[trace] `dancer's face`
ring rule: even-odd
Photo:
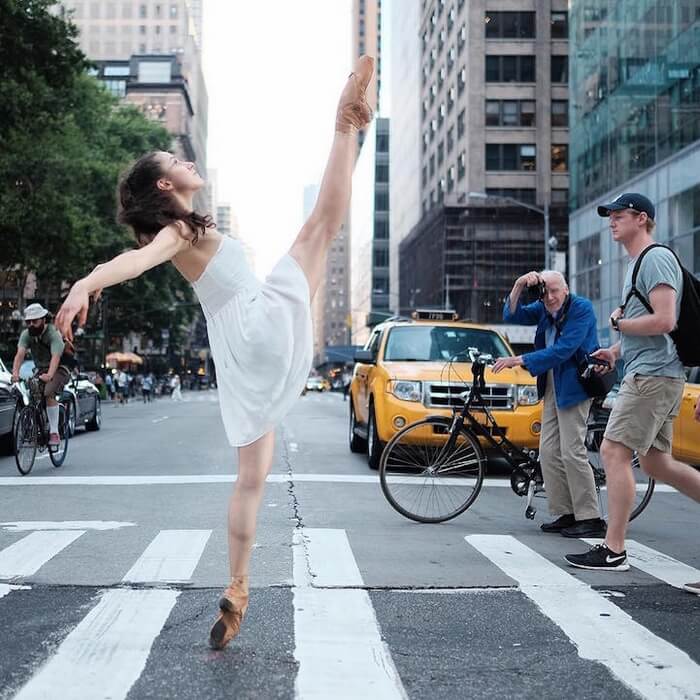
[[[204,185],[204,181],[201,176],[197,173],[194,163],[180,160],[173,155],[167,152],[161,152],[158,156],[162,170],[162,176],[158,181],[158,185],[160,189],[183,193],[192,192],[201,189]]]

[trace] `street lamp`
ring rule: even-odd
[[[468,192],[467,196],[471,198],[484,199],[496,199],[514,204],[536,212],[544,216],[544,269],[550,269],[550,247],[551,243],[550,236],[550,226],[549,203],[545,201],[544,209],[536,206],[507,196],[491,195],[481,192]]]

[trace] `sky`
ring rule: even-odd
[[[203,4],[203,64],[209,99],[208,130],[208,167],[218,170],[218,201],[230,203],[240,222],[241,235],[252,245],[256,253],[256,273],[264,276],[288,249],[301,226],[304,185],[320,181],[333,136],[336,103],[351,67],[351,0],[268,0],[264,2],[235,0],[206,0]]]

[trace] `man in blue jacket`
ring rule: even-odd
[[[597,495],[592,471],[588,462],[585,440],[587,420],[591,402],[578,379],[577,368],[582,357],[598,348],[595,314],[590,300],[569,293],[569,288],[562,274],[552,271],[531,272],[518,278],[504,306],[504,322],[525,325],[537,325],[535,351],[516,357],[501,358],[494,364],[493,371],[498,372],[507,367],[522,366],[537,378],[538,394],[544,400],[540,441],[540,459],[551,513],[556,519],[541,526],[543,532],[560,533],[567,537],[600,537],[605,535],[606,524],[600,517]],[[527,305],[522,305],[521,296],[526,287],[542,288],[541,298]]]

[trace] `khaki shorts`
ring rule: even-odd
[[[627,374],[624,378],[617,397],[614,403],[604,435],[606,439],[620,443],[644,456],[652,447],[664,453],[671,453],[673,430],[673,420],[679,412],[685,381],[679,378]]]
[[[60,395],[64,387],[70,379],[70,373],[64,367],[59,366],[52,380],[46,383],[44,390],[44,396],[47,398],[54,398],[58,395]]]

